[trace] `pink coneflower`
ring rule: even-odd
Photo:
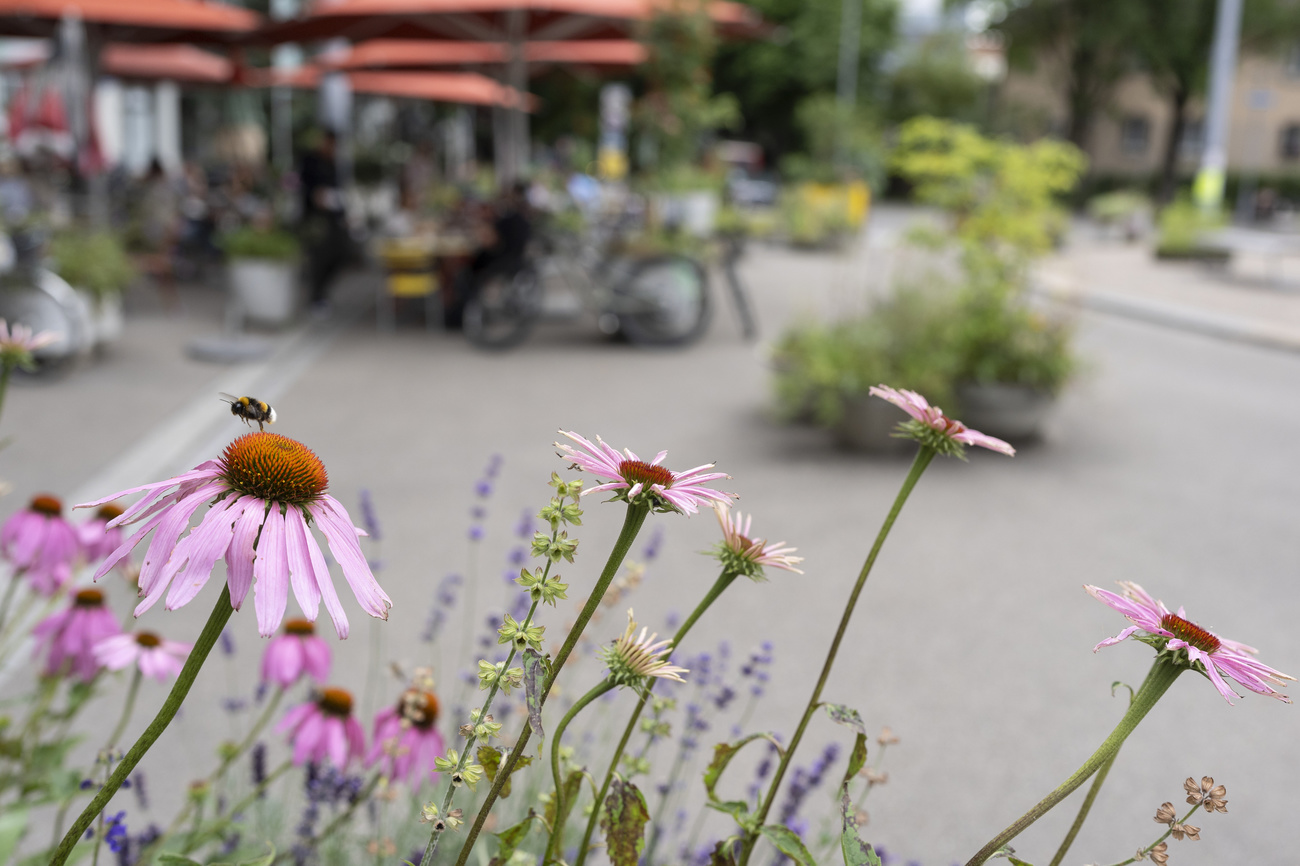
[[[382,761],[383,772],[391,779],[404,781],[413,787],[418,787],[428,772],[433,774],[431,782],[437,783],[434,759],[444,754],[445,744],[436,728],[439,712],[439,702],[434,693],[420,688],[410,688],[404,691],[396,706],[383,709],[375,717],[372,745],[365,761],[369,767]]]
[[[101,641],[95,645],[93,651],[98,662],[107,669],[117,671],[136,664],[141,674],[163,682],[179,674],[193,645],[164,639],[152,632],[141,631],[133,634],[127,633],[119,634]]]
[[[913,418],[915,426],[903,432],[942,453],[949,453],[961,456],[960,445],[972,445],[981,447],[1011,456],[1015,455],[1015,449],[1007,442],[968,428],[959,421],[945,416],[939,407],[930,405],[922,395],[913,391],[896,389],[883,385],[869,388],[869,394],[886,400],[902,409]]]
[[[622,636],[600,652],[609,672],[609,677],[617,684],[640,689],[647,678],[669,679],[678,682],[686,682],[679,674],[689,673],[687,669],[672,665],[669,658],[673,650],[672,640],[657,641],[658,635],[643,627],[639,635],[634,634],[637,624],[634,619],[633,609],[628,609],[628,626]]]
[[[331,666],[331,654],[328,644],[316,635],[313,623],[304,619],[289,619],[285,624],[283,633],[271,639],[264,654],[262,662],[262,680],[286,688],[293,685],[305,672],[321,684],[328,679]]]
[[[107,503],[99,507],[91,517],[76,527],[87,561],[91,563],[96,563],[114,552],[121,544],[123,537],[123,529],[118,525],[109,526],[110,522],[123,514],[125,509],[115,503]]]
[[[239,610],[256,577],[255,604],[260,635],[271,636],[283,620],[290,584],[306,618],[314,621],[322,598],[341,639],[347,637],[349,626],[318,543],[308,528],[308,518],[321,530],[363,610],[385,620],[391,601],[375,580],[356,538],[360,533],[341,504],[325,492],[328,482],[325,466],[308,447],[279,434],[256,432],[240,437],[228,445],[220,459],[207,462],[175,478],[127,490],[78,507],[94,507],[137,491],[148,492],[108,526],[144,521],[142,526],[100,565],[94,579],[103,576],[151,530],[155,531],[141,567],[139,586],[143,599],[134,611],[138,617],[167,592],[165,607],[172,611],[190,602],[208,581],[216,561],[224,556],[232,605]],[[213,503],[196,528],[182,539],[193,513],[206,503]]]
[[[786,546],[784,542],[769,543],[763,539],[753,539],[751,531],[752,515],[746,516],[737,511],[733,520],[727,505],[715,504],[714,509],[723,532],[723,539],[714,552],[730,572],[762,580],[764,567],[769,566],[797,573],[804,573],[795,565],[803,561],[803,557],[791,556],[798,548]]]
[[[32,633],[37,642],[36,651],[38,655],[46,653],[46,660],[41,673],[45,676],[59,675],[67,667],[70,673],[85,682],[92,680],[101,666],[94,653],[94,646],[104,639],[121,633],[116,618],[104,604],[104,594],[97,589],[87,589],[74,593],[71,606],[48,617],[34,627]]]
[[[562,435],[579,444],[585,450],[579,451],[566,444],[555,443],[564,458],[569,459],[579,468],[610,481],[582,491],[582,495],[608,490],[617,491],[616,496],[629,502],[648,501],[659,511],[672,510],[687,514],[696,513],[701,503],[717,502],[729,504],[735,495],[704,486],[707,482],[730,478],[724,473],[707,471],[715,465],[710,463],[679,473],[660,465],[668,453],[661,450],[649,464],[629,450],[616,451],[597,436],[595,444],[575,433],[561,430]]]
[[[1117,636],[1101,641],[1093,651],[1121,642],[1140,630],[1152,635],[1167,638],[1166,650],[1184,650],[1192,662],[1200,662],[1206,675],[1229,703],[1236,694],[1223,679],[1224,674],[1251,691],[1290,703],[1289,697],[1272,688],[1294,678],[1260,663],[1253,657],[1258,650],[1244,644],[1221,637],[1186,619],[1183,607],[1173,614],[1159,601],[1152,598],[1135,582],[1119,581],[1122,593],[1118,594],[1088,585],[1084,587],[1093,597],[1120,612],[1134,624],[1124,629]]]
[[[28,507],[8,518],[0,529],[0,554],[27,577],[36,591],[45,596],[53,596],[71,578],[74,561],[81,551],[81,545],[76,528],[62,517],[62,502],[51,495],[38,495],[32,499]]]
[[[352,715],[353,699],[351,693],[340,688],[328,687],[318,691],[315,700],[298,706],[288,712],[275,730],[280,733],[287,732],[293,745],[293,760],[296,765],[309,761],[320,762],[328,757],[337,769],[343,770],[353,758],[361,759],[365,751],[364,733],[360,725]]]
[[[32,328],[18,324],[10,326],[4,319],[0,319],[0,362],[8,366],[27,366],[32,362],[31,353],[55,342],[60,338],[59,334],[49,331],[34,333]]]

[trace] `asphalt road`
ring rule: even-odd
[[[961,861],[1075,769],[1105,737],[1125,707],[1111,682],[1140,683],[1149,665],[1149,648],[1132,642],[1093,655],[1091,647],[1126,624],[1080,588],[1129,578],[1207,627],[1260,648],[1264,662],[1300,674],[1300,630],[1296,629],[1300,457],[1293,431],[1300,428],[1300,357],[1086,313],[1078,335],[1089,369],[1064,396],[1045,439],[1011,459],[985,452],[935,465],[922,480],[876,566],[825,697],[857,708],[872,729],[889,724],[903,740],[885,759],[891,782],[871,795],[868,837],[925,866]],[[383,527],[381,578],[395,605],[380,633],[384,656],[412,665],[435,660],[419,638],[442,575],[465,569],[474,484],[493,453],[503,457],[480,550],[476,613],[456,607],[443,645],[447,656],[508,595],[501,578],[520,513],[545,503],[557,428],[572,429],[648,455],[665,448],[675,469],[716,460],[761,534],[793,543],[806,558],[804,576],[775,573],[766,585],[737,585],[698,625],[686,654],[729,640],[735,657],[766,639],[775,644],[771,688],[747,727],[791,733],[857,571],[908,463],[842,452],[820,431],[780,425],[771,420],[766,350],[746,343],[724,302],[702,344],[680,352],[648,352],[606,342],[584,325],[550,328],[508,355],[477,354],[454,335],[429,335],[416,326],[378,337],[369,318],[343,330],[280,391],[277,430],[313,446],[329,468],[332,493],[355,510],[361,488],[371,490]],[[1126,745],[1068,863],[1115,863],[1155,837],[1154,811],[1165,799],[1180,803],[1183,778],[1210,774],[1229,788],[1230,814],[1202,816],[1202,842],[1171,843],[1179,864],[1292,864],[1300,722],[1295,709],[1251,694],[1230,708],[1208,682],[1188,675],[1162,701]],[[856,307],[883,269],[878,252],[850,258],[759,249],[745,265],[766,339],[793,318]],[[155,787],[175,790],[211,765],[202,745],[241,725],[214,708],[222,697],[252,689],[258,648],[254,616],[248,609],[231,621],[239,655],[206,668],[182,720],[160,742]],[[708,515],[652,517],[664,541],[640,589],[623,601],[654,629],[692,605],[715,574],[700,552],[717,540],[716,522]],[[124,411],[33,435],[23,412],[36,399],[55,419],[75,409],[43,389],[15,394],[5,416],[10,434],[33,440],[22,470],[95,445],[99,423],[130,429],[136,413]],[[575,600],[594,579],[621,521],[620,506],[591,501],[581,536],[581,556],[566,572]],[[398,688],[371,675],[363,614],[350,602],[355,637],[337,650],[337,681],[385,704]],[[1016,841],[1022,857],[1045,863],[1073,816],[1073,800]],[[148,625],[176,638],[196,632],[216,594],[214,584],[185,610],[147,614]],[[123,409],[149,400],[136,379],[106,377],[96,398]],[[845,730],[818,718],[797,763],[811,763],[825,741],[851,742]],[[69,490],[105,466],[50,466]],[[591,632],[601,642],[621,633],[624,614],[614,609]],[[832,815],[829,785],[807,801],[806,815]],[[191,372],[171,369],[178,408]],[[453,692],[453,666],[440,663],[439,678]],[[710,818],[704,836],[728,829],[719,814]],[[563,609],[543,621],[558,632],[568,613]],[[5,503],[14,508],[32,492],[19,488]],[[161,691],[142,692],[141,707],[156,705]],[[112,696],[102,703],[103,718],[116,718]],[[728,738],[721,723],[704,744]],[[156,363],[175,363],[174,345]]]

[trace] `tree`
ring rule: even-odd
[[[745,123],[743,133],[778,155],[808,148],[796,115],[797,106],[816,93],[835,93],[843,0],[748,0],[750,4],[778,29],[774,39],[730,42],[720,45],[715,65],[716,90],[735,94]],[[895,0],[856,0],[863,3],[858,92],[864,102],[881,89],[882,79],[878,70],[880,58],[894,45],[896,6]]]
[[[925,39],[910,52],[891,77],[888,116],[893,123],[900,123],[913,117],[932,116],[972,122],[980,118],[982,98],[987,88],[986,82],[976,74],[969,61],[962,33],[939,33]]]
[[[1141,7],[1145,4],[1137,0],[1020,0],[996,27],[1008,39],[1008,58],[1011,64],[1021,69],[1035,69],[1045,61],[1064,71],[1067,109],[1066,139],[1080,148],[1086,148],[1097,112],[1105,104],[1118,81],[1133,68],[1133,43],[1138,34]]]

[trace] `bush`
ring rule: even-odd
[[[136,271],[120,238],[110,232],[69,232],[54,237],[48,246],[52,269],[71,285],[84,290],[99,298],[120,294],[135,279]]]
[[[229,258],[252,258],[286,260],[297,258],[299,252],[299,243],[293,235],[283,230],[260,230],[249,227],[245,227],[228,232],[221,237],[219,244]]]
[[[1208,233],[1225,224],[1225,218],[1221,213],[1207,214],[1186,197],[1181,197],[1172,204],[1163,209],[1158,216],[1158,230],[1157,255],[1173,257],[1193,256],[1199,254],[1212,254],[1219,252],[1205,245],[1205,238]]]

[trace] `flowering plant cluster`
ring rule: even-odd
[[[383,631],[391,602],[375,577],[381,533],[373,498],[362,495],[360,528],[328,490],[326,468],[306,445],[276,434],[250,432],[190,472],[90,502],[91,519],[69,524],[53,496],[39,496],[0,528],[0,553],[12,570],[0,610],[0,661],[32,651],[39,673],[23,719],[0,719],[0,843],[34,866],[111,853],[121,865],[195,866],[349,863],[581,865],[597,855],[616,865],[744,866],[756,856],[796,862],[881,866],[891,855],[866,840],[868,796],[890,779],[882,759],[900,740],[888,727],[869,730],[861,712],[822,698],[851,618],[884,543],[916,484],[936,456],[965,457],[970,446],[1013,457],[1012,447],[948,417],[919,394],[880,385],[871,392],[907,413],[897,435],[915,441],[917,454],[853,584],[798,724],[791,733],[763,730],[760,720],[775,648],[766,641],[734,657],[730,642],[701,646],[692,628],[723,595],[778,573],[803,581],[797,548],[758,535],[759,519],[733,511],[734,495],[718,488],[729,477],[708,463],[680,473],[667,468],[664,451],[649,460],[567,430],[555,448],[575,475],[552,473],[547,504],[518,520],[500,607],[484,620],[475,606],[500,584],[479,575],[478,558],[500,457],[493,458],[474,492],[466,573],[441,580],[421,638],[429,653],[412,671],[390,663],[395,679],[385,694]],[[1117,593],[1089,585],[1086,592],[1126,617],[1131,625],[1096,649],[1131,638],[1153,647],[1153,665],[1115,730],[1073,775],[969,858],[969,866],[1000,856],[1025,865],[1008,843],[1090,779],[1087,799],[1051,863],[1062,863],[1124,741],[1181,674],[1195,671],[1231,703],[1238,687],[1285,702],[1289,676],[1259,661],[1255,649],[1212,632],[1125,581]],[[217,647],[229,671],[258,671],[257,689],[222,700],[244,734],[218,748],[212,765],[165,814],[148,802],[149,751],[181,709],[200,670]],[[639,589],[663,540],[660,525],[636,557],[637,541],[647,521],[689,517],[712,508],[721,537],[709,552],[717,574],[690,611],[654,631],[624,602]],[[1199,841],[1194,812],[1227,812],[1226,788],[1208,777],[1186,779],[1187,814],[1164,802],[1155,813],[1162,835],[1119,864],[1168,861],[1170,842]],[[321,602],[341,640],[350,630],[318,532],[358,605],[371,616],[365,679],[350,684],[334,670],[339,649],[316,630]],[[579,537],[591,493],[605,493],[623,514],[621,530],[594,581],[577,577],[586,561]],[[166,613],[198,599],[222,560],[225,580],[201,633],[164,637]],[[257,665],[243,663],[226,626],[250,595],[263,646]],[[105,577],[116,570],[137,593],[134,617],[150,616],[150,630],[124,630]],[[147,727],[133,725],[142,679],[171,685]],[[129,676],[119,720],[110,729],[86,711]],[[812,725],[838,734],[811,757],[798,751]],[[444,658],[448,620],[460,621],[464,643],[452,662]],[[73,750],[80,736],[99,746],[92,763],[78,767]],[[47,842],[27,830],[43,812],[55,831]],[[746,785],[735,782],[746,749],[754,761]],[[691,810],[699,777],[709,808]],[[817,791],[829,793],[827,810],[809,808]]]

